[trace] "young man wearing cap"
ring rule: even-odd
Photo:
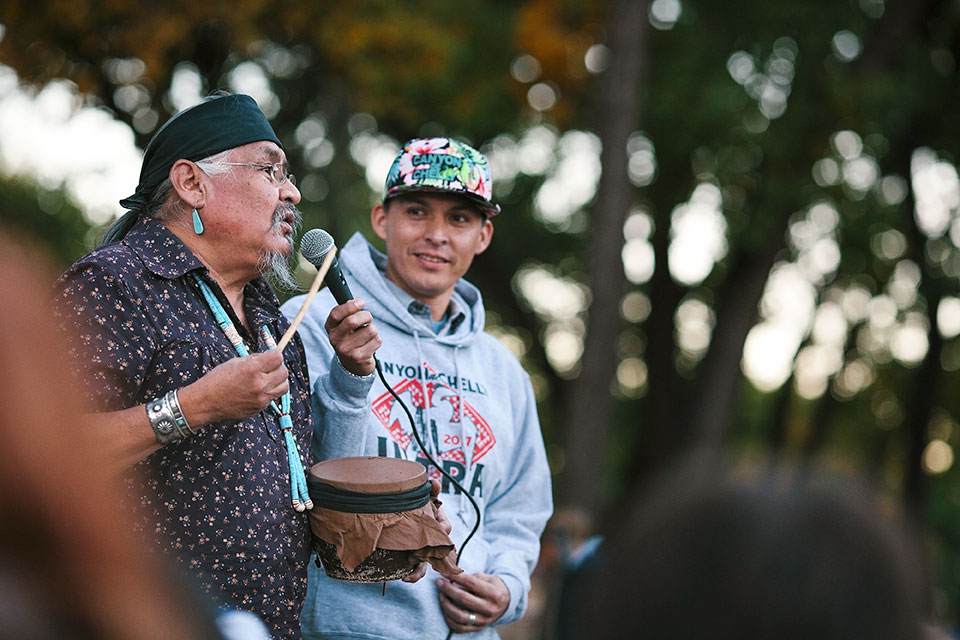
[[[358,429],[365,433],[365,454],[422,461],[428,453],[465,491],[431,468],[431,476],[440,479],[463,574],[388,586],[384,598],[381,585],[336,582],[311,564],[301,625],[305,638],[443,638],[450,632],[475,634],[476,638],[497,638],[493,625],[517,621],[525,611],[531,573],[538,559],[540,534],[552,511],[551,483],[530,380],[514,356],[484,330],[484,309],[479,291],[463,278],[476,255],[488,248],[494,230],[490,218],[501,210],[491,199],[491,180],[486,158],[470,146],[449,138],[415,139],[404,145],[387,176],[383,199],[370,213],[373,229],[386,245],[382,254],[357,233],[337,256],[355,299],[338,306],[328,291],[318,296],[298,330],[306,347],[311,383],[318,400],[313,454],[328,458],[338,439]],[[421,451],[405,412],[375,374],[375,353],[387,382],[410,409],[425,451]],[[296,314],[303,300],[295,297],[282,307],[289,317]],[[474,526],[479,527],[465,548],[461,548]],[[479,524],[471,499],[480,508]]]

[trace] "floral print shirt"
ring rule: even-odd
[[[220,606],[249,610],[262,617],[276,638],[300,638],[298,617],[306,590],[306,565],[311,550],[307,516],[291,508],[287,452],[277,418],[269,408],[240,421],[211,423],[197,430],[197,434],[164,446],[132,467],[124,479],[139,531],[179,563]],[[54,302],[56,322],[67,337],[76,371],[96,411],[114,411],[138,405],[195,381],[213,367],[237,356],[201,294],[190,272],[200,273],[221,301],[251,352],[266,350],[258,329],[266,324],[277,342],[289,324],[280,312],[277,297],[261,278],[245,287],[245,314],[256,335],[247,332],[202,263],[179,239],[156,220],[141,218],[121,242],[98,248],[71,266],[56,283]],[[285,363],[290,373],[291,413],[301,454],[310,451],[311,425],[308,377],[302,344],[297,336],[285,349]]]

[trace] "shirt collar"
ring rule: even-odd
[[[389,289],[413,317],[417,319],[432,332],[434,331],[430,307],[425,303],[413,297],[396,284],[384,276],[385,281]],[[466,317],[463,310],[464,304],[455,292],[450,300],[447,310],[446,330],[453,333]],[[442,333],[445,329],[441,329],[437,334]]]
[[[143,261],[146,268],[156,275],[168,279],[176,279],[191,271],[204,268],[203,264],[183,242],[160,222],[150,216],[141,216],[122,241]]]

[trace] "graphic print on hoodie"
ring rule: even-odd
[[[427,451],[442,467],[444,472],[458,482],[472,497],[482,497],[482,476],[483,466],[479,461],[496,445],[496,438],[492,428],[482,415],[449,384],[450,376],[439,374],[425,362],[421,368],[396,366],[392,363],[381,363],[385,375],[394,371],[407,376],[394,386],[394,391],[406,404],[413,414],[421,440]],[[385,436],[378,436],[378,456],[401,458],[406,457],[403,453],[418,445],[408,426],[409,419],[388,390],[372,402],[372,411],[389,435],[390,444]],[[450,481],[422,455],[416,459],[429,468],[429,477],[442,481],[442,493],[450,493]],[[464,381],[466,388],[485,395],[481,385]],[[470,424],[469,430],[462,427],[464,419]],[[468,468],[472,469],[472,478],[466,478]],[[453,486],[453,493],[460,493],[459,489]],[[426,392],[422,380],[426,380]]]

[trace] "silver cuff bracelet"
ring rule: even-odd
[[[180,440],[187,435],[186,431],[195,435],[195,430],[190,428],[182,412],[177,396],[176,390],[168,391],[164,396],[153,399],[146,404],[146,411],[148,419],[158,442],[165,445]]]

